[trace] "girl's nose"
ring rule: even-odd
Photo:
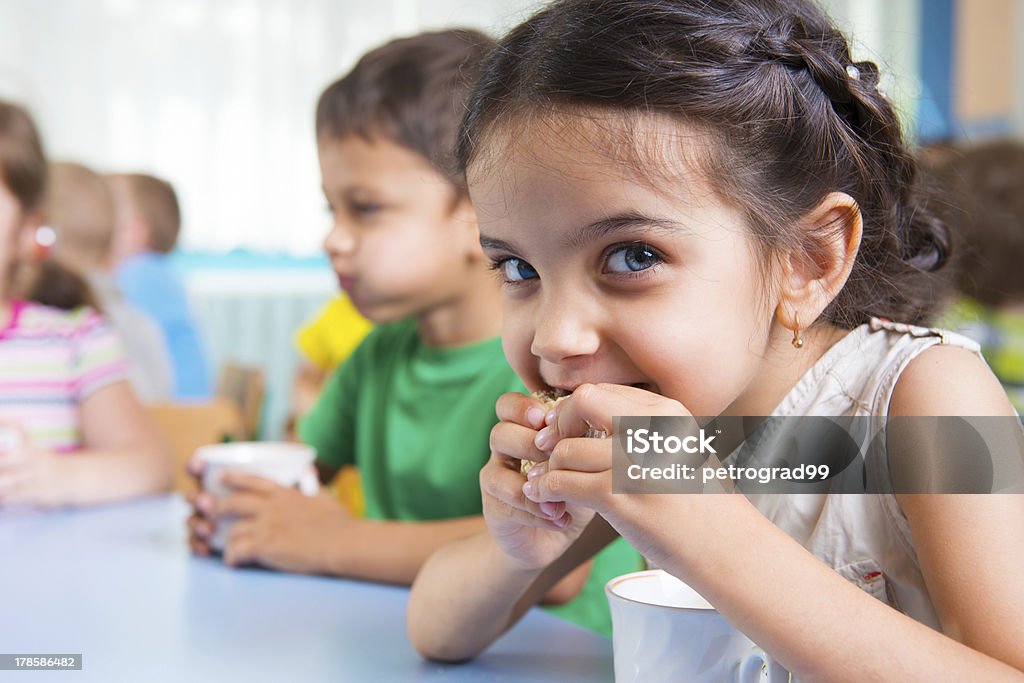
[[[589,320],[590,316],[578,306],[564,299],[539,307],[531,349],[534,356],[551,363],[561,363],[573,358],[580,358],[596,354],[600,345],[600,335],[596,326]]]
[[[335,220],[324,239],[323,247],[328,256],[338,256],[351,254],[355,250],[357,243],[356,235],[353,229],[340,220]]]

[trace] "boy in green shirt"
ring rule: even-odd
[[[299,426],[299,437],[316,448],[322,477],[326,480],[342,466],[356,464],[363,482],[366,518],[352,518],[329,496],[308,497],[255,476],[239,475],[223,479],[237,493],[218,500],[201,493],[190,523],[192,549],[205,555],[217,516],[236,516],[223,555],[229,565],[255,563],[286,571],[327,574],[409,585],[429,555],[443,544],[484,530],[478,473],[488,458],[497,397],[509,391],[526,391],[503,357],[501,345],[501,290],[482,253],[475,216],[462,175],[454,171],[452,151],[463,100],[491,41],[475,31],[451,30],[394,41],[365,55],[353,71],[323,92],[317,110],[318,150],[324,191],[334,219],[324,246],[341,285],[359,312],[377,326],[327,382],[315,407]],[[612,576],[639,568],[640,557],[626,545],[595,561],[605,570],[599,576],[587,566],[555,587],[548,597],[567,617],[607,633],[609,620],[601,585]]]

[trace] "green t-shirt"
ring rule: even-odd
[[[423,344],[412,319],[377,327],[329,378],[314,408],[298,426],[302,440],[316,448],[318,460],[334,468],[352,464],[358,467],[365,500],[365,515],[368,519],[420,521],[480,515],[482,511],[478,473],[489,457],[489,433],[496,422],[495,405],[498,396],[511,391],[527,392],[504,358],[499,338],[460,347],[438,348]],[[640,556],[621,539],[597,555],[588,583],[579,597],[567,604],[550,608],[556,614],[599,632],[610,634],[610,617],[602,585],[613,576],[640,568]]]
[[[489,434],[496,421],[495,402],[502,393],[523,390],[521,383],[504,358],[499,338],[454,348],[429,347],[421,342],[414,320],[405,320],[376,328],[328,380],[317,403],[298,428],[302,440],[316,448],[318,460],[334,468],[353,464],[358,467],[365,498],[365,515],[368,519],[417,521],[445,519],[482,514],[478,473],[489,457]]]

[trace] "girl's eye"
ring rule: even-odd
[[[518,258],[506,258],[496,264],[495,268],[500,271],[503,277],[506,282],[520,282],[538,277],[537,273],[533,267],[527,262]]]
[[[616,248],[609,254],[605,266],[605,272],[618,273],[624,273],[637,272],[649,269],[662,261],[661,257],[654,249],[643,243],[637,243]]]

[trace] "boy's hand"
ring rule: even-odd
[[[3,429],[17,432],[16,444],[10,450],[0,451],[0,504],[25,504],[41,507],[56,507],[66,502],[63,483],[66,468],[62,468],[61,456],[49,450],[35,447],[31,442],[21,427],[4,423]]]
[[[223,552],[224,562],[231,566],[255,563],[278,570],[299,573],[329,573],[332,548],[344,534],[352,519],[336,500],[325,492],[311,498],[293,488],[285,487],[256,476],[239,472],[226,472],[222,479],[224,485],[234,490],[233,494],[216,499],[206,494],[200,494],[196,501],[197,508],[203,513],[203,519],[189,524],[194,534],[203,538],[207,547],[217,518],[230,517],[234,519]],[[201,522],[211,522],[208,527]]]
[[[490,443],[492,454],[480,475],[484,517],[490,532],[504,552],[530,568],[544,567],[558,558],[579,535],[593,517],[593,511],[559,502],[536,503],[524,497],[523,488],[526,482],[520,471],[520,463],[523,459],[540,462],[527,476],[535,478],[545,470],[548,453],[538,449],[535,444],[538,429],[544,426],[545,407],[536,399],[517,393],[508,393],[498,399],[496,406],[499,423],[492,429]]]
[[[210,508],[209,495],[203,492],[203,477],[204,463],[199,459],[193,456],[186,465],[187,472],[195,479],[197,491],[187,493],[186,498],[192,509],[191,514],[187,520],[189,535],[188,542],[193,553],[202,556],[208,556],[214,552],[209,540],[215,531],[215,521],[206,514],[205,510]],[[202,507],[199,505],[201,496],[205,496]]]

